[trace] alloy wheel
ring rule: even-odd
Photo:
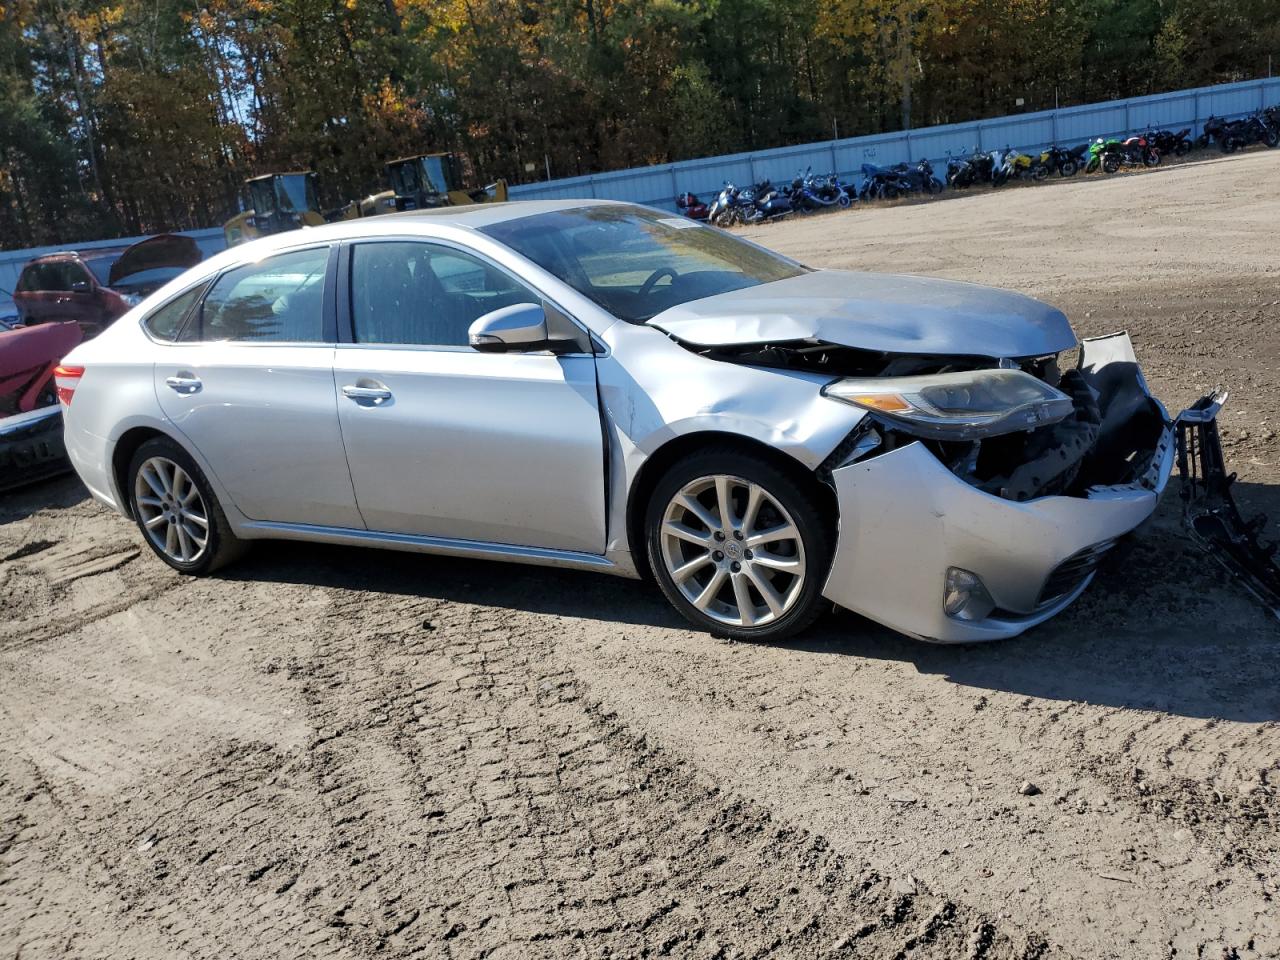
[[[762,486],[735,476],[716,475],[698,478],[685,485],[671,499],[664,512],[659,533],[662,558],[671,580],[689,603],[710,618],[727,625],[748,628],[772,623],[787,613],[796,603],[805,585],[806,566],[804,546],[798,527],[783,505]]]
[[[142,462],[135,476],[135,500],[143,528],[154,546],[167,557],[184,564],[194,563],[202,556],[207,547],[209,531],[209,512],[199,489],[185,470],[171,459],[157,456]]]

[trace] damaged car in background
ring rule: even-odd
[[[1013,636],[1059,613],[1082,593],[1117,542],[1152,514],[1177,462],[1183,463],[1188,517],[1198,538],[1265,600],[1276,583],[1272,558],[1234,508],[1214,426],[1221,398],[1213,394],[1175,418],[1151,395],[1125,333],[1079,342],[1062,312],[1020,294],[952,281],[811,269],[725,232],[649,208],[599,201],[540,201],[399,214],[267,238],[220,255],[165,286],[100,337],[74,350],[57,372],[72,462],[95,497],[133,519],[151,548],[176,570],[201,575],[235,558],[250,539],[281,538],[519,561],[652,577],[675,608],[697,626],[732,639],[776,639],[804,629],[833,603],[920,639],[959,643]]]

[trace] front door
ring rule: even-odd
[[[538,294],[493,264],[458,248],[416,241],[366,241],[350,248],[349,295],[351,342],[337,346],[334,369],[339,419],[360,512],[369,530],[603,554],[605,541],[604,449],[593,356],[556,356],[548,352],[483,354],[467,346],[468,326],[485,312],[518,303],[542,301]]]
[[[166,415],[204,457],[238,509],[252,520],[362,528],[339,431],[333,383],[333,323],[325,318],[333,303],[325,297],[331,250],[326,245],[276,255],[221,274],[190,318],[176,343],[164,345],[162,360],[155,365],[155,390]]]

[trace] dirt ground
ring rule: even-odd
[[[773,646],[727,644],[686,629],[651,586],[587,574],[346,549],[268,544],[216,579],[184,580],[151,556],[129,523],[93,504],[72,477],[0,500],[0,957],[607,957],[1280,957],[1278,790],[1280,786],[1280,625],[1186,543],[1179,530],[1176,484],[1123,566],[1108,568],[1068,613],[1015,641],[965,648],[932,647],[898,637],[849,614],[833,614],[798,641]],[[1220,382],[1234,391],[1223,420],[1244,503],[1280,516],[1280,190],[1280,153],[1253,152],[1146,172],[865,209],[754,229],[751,236],[812,264],[931,274],[1010,286],[1063,306],[1084,336],[1129,328],[1153,386],[1175,409]]]

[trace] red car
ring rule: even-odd
[[[22,325],[30,325],[51,322],[76,321],[87,337],[93,336],[165,283],[202,259],[201,250],[191,237],[161,233],[128,247],[54,253],[30,261],[24,268],[12,297]]]

